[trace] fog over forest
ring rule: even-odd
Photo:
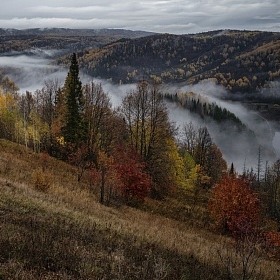
[[[270,151],[262,156],[262,162],[268,161],[271,165],[280,155],[280,132],[275,132],[276,126],[274,122],[270,122],[256,112],[249,110],[238,101],[232,101],[228,99],[229,95],[223,87],[210,82],[202,82],[196,85],[188,86],[165,85],[163,88],[163,93],[193,92],[207,98],[209,102],[214,102],[221,107],[235,114],[247,127],[255,132],[260,144]],[[182,125],[191,121],[198,126],[206,125],[212,138],[214,143],[219,147],[229,166],[233,162],[235,167],[238,172],[242,172],[245,164],[246,169],[256,169],[258,157],[258,147],[252,152],[251,144],[245,134],[234,132],[228,123],[222,124],[218,124],[212,120],[208,119],[202,119],[196,114],[191,113],[175,104],[167,103],[170,114],[170,118],[179,128],[179,138]],[[46,81],[57,79],[59,84],[63,84],[67,74],[68,70],[52,63],[51,56],[57,51],[36,51],[35,49],[31,55],[17,53],[0,56],[0,67],[4,68],[9,77],[20,87],[20,93],[25,93],[26,90],[33,92],[37,89],[41,89]],[[121,85],[115,85],[107,81],[98,79],[85,75],[80,71],[80,77],[83,84],[93,81],[102,85],[104,92],[108,93],[112,102],[114,108],[120,105],[123,97],[129,92],[137,88],[135,84]]]

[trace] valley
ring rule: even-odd
[[[0,279],[190,279],[252,279],[272,280],[279,278],[280,243],[279,227],[280,215],[280,165],[279,32],[220,30],[198,34],[176,35],[123,30],[52,29],[0,29],[0,219]]]

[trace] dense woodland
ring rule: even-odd
[[[179,82],[193,84],[205,79],[210,79],[224,86],[231,92],[254,92],[264,86],[267,82],[278,79],[280,74],[279,48],[280,40],[279,33],[239,31],[217,31],[195,35],[156,35],[135,39],[124,39],[113,43],[99,49],[86,50],[78,53],[79,61],[82,68],[92,75],[113,80],[118,83],[124,83],[135,82],[140,79],[146,79],[161,83],[170,83]]]
[[[140,202],[146,195],[159,199],[185,188],[210,188],[219,182],[229,171],[221,152],[212,140],[206,126],[197,127],[190,122],[185,123],[183,129],[183,136],[178,137],[177,128],[169,119],[165,98],[179,101],[179,96],[164,96],[159,85],[151,84],[144,80],[140,81],[135,91],[128,92],[119,108],[113,108],[108,94],[104,92],[101,85],[93,83],[82,85],[79,76],[79,66],[75,52],[72,56],[68,74],[62,89],[56,81],[48,81],[42,89],[21,95],[17,94],[17,89],[13,82],[6,78],[2,79],[0,124],[1,137],[33,148],[37,152],[45,152],[52,156],[69,162],[77,167],[77,180],[81,180],[82,176],[96,176],[96,180],[91,179],[90,184],[100,184],[100,202],[109,204],[111,200],[120,199],[125,201]],[[203,115],[207,113],[219,122],[225,120],[235,122],[237,131],[247,129],[237,117],[215,104],[200,104],[187,94],[180,98],[181,105],[186,107]],[[255,157],[259,160],[257,171],[248,171],[244,165],[244,175],[249,176],[252,184],[260,186],[265,179],[264,185],[273,185],[278,181],[278,176],[269,177],[274,167],[261,162],[261,153]],[[275,204],[272,213],[278,217],[278,190],[274,195]],[[269,188],[264,187],[261,191],[269,192]]]
[[[193,35],[192,36],[158,35],[132,40],[123,39],[100,49],[81,51],[71,54],[68,73],[62,86],[55,80],[46,81],[45,86],[33,92],[18,94],[18,87],[8,78],[3,76],[1,81],[0,104],[0,138],[20,144],[38,154],[42,165],[42,170],[37,170],[34,174],[34,183],[37,190],[46,192],[49,187],[46,166],[50,156],[68,163],[75,168],[77,182],[86,182],[89,192],[97,192],[99,203],[109,206],[127,205],[141,208],[147,198],[157,201],[177,200],[184,204],[190,192],[195,207],[202,192],[206,206],[209,228],[220,234],[225,234],[231,237],[238,254],[243,256],[243,279],[250,279],[255,268],[248,265],[249,261],[253,263],[259,259],[251,259],[257,251],[263,249],[275,258],[279,259],[280,195],[280,164],[279,159],[270,165],[262,161],[261,147],[256,155],[256,169],[248,170],[245,165],[242,174],[237,173],[233,164],[228,167],[221,152],[212,139],[206,126],[197,127],[191,122],[186,122],[183,126],[183,132],[179,137],[175,124],[170,121],[166,104],[166,99],[198,114],[203,118],[212,117],[216,122],[231,121],[237,131],[245,130],[254,138],[253,133],[241,123],[238,117],[214,103],[203,102],[191,93],[171,95],[162,92],[161,82],[179,81],[196,82],[196,79],[212,78],[233,91],[248,91],[255,90],[269,80],[276,79],[279,75],[278,60],[279,48],[273,46],[279,43],[278,34],[266,33],[264,37],[258,32],[233,32]],[[95,75],[107,73],[106,77],[116,81],[138,81],[136,89],[128,92],[118,108],[113,108],[109,97],[100,84],[91,83],[83,85],[80,79],[80,66]],[[126,64],[137,66],[137,60],[143,72],[134,69],[130,72],[118,70]],[[228,69],[236,69],[238,63],[239,71],[226,76]],[[169,211],[167,216],[176,219],[181,215]],[[179,61],[183,71],[174,70],[174,65]],[[231,273],[231,263],[227,266],[229,279],[234,279]],[[247,62],[252,66],[252,71],[247,72]],[[160,71],[160,66],[165,67],[165,76]],[[157,68],[152,70],[147,68],[156,64]],[[236,48],[229,50],[235,40]],[[59,59],[60,63],[65,60],[68,56]],[[186,70],[191,72],[190,76],[186,75]],[[254,62],[260,58],[259,65]],[[249,52],[252,59],[248,62]],[[216,72],[210,70],[215,66]],[[239,83],[240,78],[245,85]],[[118,73],[113,78],[112,73]]]

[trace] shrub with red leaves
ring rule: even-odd
[[[225,176],[220,184],[215,185],[212,192],[212,196],[209,202],[209,212],[217,228],[231,233],[236,238],[242,238],[242,236],[246,236],[255,231],[260,218],[260,202],[245,178],[239,178],[232,176]]]
[[[150,177],[145,171],[145,165],[140,159],[136,152],[129,148],[125,149],[119,146],[115,151],[115,156],[114,154],[115,162],[115,167],[118,173],[119,179],[119,187],[123,197],[127,201],[133,200],[142,201],[148,196],[149,190],[151,187],[152,182]]]

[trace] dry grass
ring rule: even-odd
[[[206,229],[190,226],[191,223],[179,221],[168,217],[173,215],[160,216],[160,203],[156,207],[158,214],[126,207],[110,208],[99,204],[94,194],[88,190],[86,180],[78,184],[74,168],[54,159],[50,159],[46,166],[47,173],[52,175],[52,183],[47,192],[38,191],[32,185],[32,174],[39,166],[39,156],[30,152],[26,152],[24,148],[4,141],[0,142],[0,279],[225,279],[225,269],[217,253],[222,244],[228,244],[228,240],[212,233]],[[257,272],[261,273],[258,279],[279,279],[278,269],[279,263],[263,259],[258,262]],[[186,207],[190,218],[197,218],[195,213],[203,213],[202,209],[191,207]],[[227,254],[230,247],[225,247],[223,254]]]

